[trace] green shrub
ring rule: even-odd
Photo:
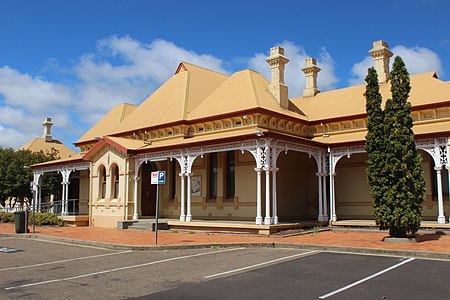
[[[38,226],[44,226],[53,225],[64,226],[64,220],[60,219],[56,214],[52,213],[35,213],[35,225]],[[30,224],[32,224],[32,220],[33,216],[31,212],[30,211],[28,218],[29,225]]]
[[[14,223],[15,221],[15,217],[14,213],[6,212],[0,212],[0,223]]]

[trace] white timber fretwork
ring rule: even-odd
[[[257,139],[225,144],[188,148],[180,150],[159,152],[147,154],[137,155],[135,159],[135,184],[134,205],[135,209],[133,219],[138,219],[137,205],[138,172],[142,163],[146,161],[157,161],[167,159],[176,159],[180,166],[181,190],[180,221],[184,221],[188,222],[192,221],[190,188],[192,172],[192,165],[197,157],[210,153],[214,153],[228,151],[247,151],[251,153],[255,160],[255,170],[257,178],[256,195],[256,212],[255,223],[259,225],[263,224],[267,225],[274,224],[278,224],[277,205],[276,177],[279,170],[277,167],[277,160],[280,153],[290,151],[302,152],[314,157],[317,163],[318,170],[317,174],[319,182],[319,214],[318,219],[322,221],[327,219],[326,206],[323,202],[326,198],[326,188],[324,183],[326,179],[326,151],[321,148],[286,141],[267,138],[259,138]],[[262,186],[261,182],[263,173],[266,182],[265,187],[265,217],[262,216]]]
[[[57,172],[61,174],[62,178],[62,197],[61,201],[62,205],[61,215],[68,215],[68,201],[70,178],[70,174],[75,171],[80,170],[89,170],[90,164],[86,162],[72,164],[60,165],[55,167],[51,166],[47,167],[38,167],[34,168],[33,175],[33,192],[34,194],[32,207],[37,211],[41,211],[42,198],[41,195],[41,179],[45,173]]]
[[[416,148],[425,151],[432,157],[434,164],[434,169],[436,173],[438,209],[438,213],[437,222],[444,225],[445,221],[442,185],[442,170],[446,168],[448,173],[450,169],[449,146],[449,142],[447,138],[438,138],[436,139],[424,139],[416,140]],[[357,146],[332,148],[328,147],[328,157],[329,161],[328,164],[329,168],[328,173],[329,177],[330,197],[330,215],[332,223],[337,221],[335,197],[335,187],[336,165],[341,158],[346,156],[349,157],[353,154],[360,153],[366,153],[364,144]],[[449,180],[449,190],[450,188],[450,178]]]

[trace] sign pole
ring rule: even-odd
[[[151,184],[156,184],[156,199],[155,220],[155,245],[157,245],[158,241],[158,225],[159,205],[159,185],[161,184],[165,184],[165,181],[166,175],[165,171],[156,171],[151,173]]]
[[[158,241],[158,221],[159,203],[159,184],[157,184],[156,189],[156,205],[155,222],[155,245],[157,245]]]

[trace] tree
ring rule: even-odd
[[[387,99],[384,111],[381,110],[381,98],[377,78],[374,74],[375,70],[369,70],[366,80],[366,107],[368,115],[368,134],[366,138],[366,147],[369,157],[367,173],[373,199],[374,215],[377,224],[382,231],[388,229],[390,237],[406,237],[408,233],[415,233],[420,228],[423,198],[425,193],[425,182],[421,162],[421,157],[416,148],[414,139],[413,126],[413,121],[411,117],[411,105],[408,101],[409,93],[411,89],[409,75],[402,59],[398,55],[394,61],[393,68],[390,75],[392,99]]]
[[[33,179],[33,174],[31,169],[26,167],[31,166],[31,165],[56,159],[57,158],[57,152],[53,152],[49,154],[42,152],[44,151],[36,152],[31,152],[27,150],[19,150],[15,151],[11,148],[3,149],[5,148],[0,147],[0,205],[5,206],[7,198],[13,198],[17,201],[25,201],[32,198],[32,192],[30,188],[30,183]]]

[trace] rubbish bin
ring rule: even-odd
[[[15,214],[15,232],[18,233],[27,233],[28,225],[28,217],[26,211],[16,211]]]

